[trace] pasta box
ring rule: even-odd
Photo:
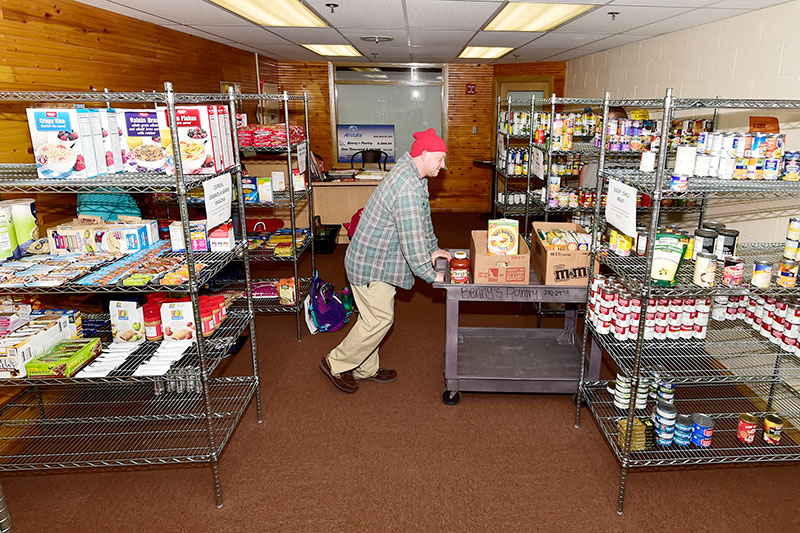
[[[212,174],[224,169],[223,160],[224,149],[222,144],[215,106],[178,106],[175,110],[182,167],[184,174]],[[168,112],[167,108],[158,108],[158,118],[162,141],[168,152],[172,153],[172,138]],[[167,172],[174,173],[174,165],[167,165]]]
[[[484,230],[472,230],[471,237],[470,253],[473,283],[480,284],[516,284],[525,285],[529,283],[531,254],[524,240],[520,239],[518,253],[514,255],[488,255],[488,232]]]
[[[155,110],[135,109],[117,109],[116,113],[123,170],[130,172],[165,171],[170,155],[166,150],[162,142],[159,126],[158,114]]]
[[[93,143],[90,115],[88,109],[68,109],[30,108],[26,110],[37,172],[40,178],[59,179],[83,179],[95,177],[99,174]]]
[[[566,286],[586,286],[588,282],[588,276],[591,253],[587,250],[548,250],[539,235],[539,231],[545,234],[552,230],[572,231],[585,234],[586,232],[579,224],[569,223],[534,222],[533,227],[532,249],[533,265],[540,283],[547,285]]]

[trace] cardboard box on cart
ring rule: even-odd
[[[524,240],[520,239],[519,248],[519,253],[515,255],[488,255],[487,230],[472,230],[471,235],[470,255],[472,271],[472,282],[478,284],[512,284],[527,285],[529,281],[531,253]]]
[[[556,229],[586,233],[580,225],[573,223],[563,223],[533,222],[532,254],[533,265],[540,283],[545,285],[566,286],[585,286],[588,282],[590,255],[589,251],[548,250],[538,235],[538,231],[546,232]]]

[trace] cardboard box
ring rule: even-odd
[[[27,363],[26,368],[29,376],[62,377],[71,377],[88,362],[101,353],[102,345],[96,337],[87,339],[74,339],[62,341]]]
[[[164,335],[164,342],[168,342],[180,340],[189,340],[195,343],[196,337],[196,325],[194,321],[193,307],[191,302],[170,302],[162,304],[160,310]]]
[[[97,161],[95,157],[94,142],[89,111],[85,109],[63,109],[31,108],[26,111],[38,174],[40,178],[83,179],[94,177],[98,175]],[[102,171],[105,173],[105,164]]]
[[[564,286],[587,286],[590,256],[590,251],[557,251],[547,250],[538,235],[538,229],[545,233],[553,229],[586,233],[580,225],[573,223],[561,223],[533,222],[532,254],[534,267],[540,283],[547,285]]]
[[[512,284],[525,285],[529,283],[531,253],[523,239],[519,241],[519,254],[506,256],[488,255],[487,230],[472,230],[471,237],[470,256],[471,262],[473,283],[480,284],[499,284],[503,285]]]
[[[107,166],[107,173],[114,173],[123,171],[123,167],[122,154],[120,142],[120,130],[117,121],[116,111],[112,108],[104,108],[99,110],[101,122],[101,130],[104,152],[102,156],[98,161],[104,160]]]
[[[132,343],[140,343],[145,341],[145,334],[143,314],[142,308],[134,301],[112,301],[109,302],[109,310],[113,340],[113,342]]]
[[[208,241],[206,223],[205,219],[196,221],[190,221],[190,235],[193,251],[200,252],[208,251]],[[183,229],[183,225],[181,221],[175,221],[170,224],[169,228],[170,232],[171,248],[173,252],[181,252],[185,251],[185,243]]]
[[[212,174],[223,169],[221,165],[224,150],[219,134],[218,119],[217,114],[212,112],[211,106],[177,106],[175,111],[177,123],[178,139],[180,145],[181,159],[184,174]],[[168,112],[166,108],[158,107],[158,118],[161,141],[164,146],[171,146],[172,143]],[[175,169],[169,162],[166,169],[168,173],[174,173]]]
[[[235,246],[235,237],[233,224],[230,220],[210,230],[208,234],[209,246],[210,251],[215,252],[224,252],[233,250]]]
[[[286,174],[287,168],[287,160],[284,158],[280,160],[259,160],[255,161],[249,160],[244,162],[250,177],[267,177],[271,178],[273,191],[285,191],[288,187]],[[300,175],[296,158],[293,154],[292,162],[293,172],[293,184],[295,191],[303,190],[307,188],[305,177],[305,173]]]
[[[116,109],[116,116],[119,129],[121,151],[124,170],[130,172],[155,171],[165,171],[170,153],[166,150],[162,142],[159,125],[158,114],[155,110],[137,109]]]

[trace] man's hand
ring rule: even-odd
[[[431,262],[434,267],[438,258],[445,258],[449,262],[451,258],[451,253],[443,249],[439,249],[431,254]]]
[[[434,282],[435,283],[443,283],[444,281],[444,273],[442,272],[436,272],[436,278]]]

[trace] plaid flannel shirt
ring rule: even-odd
[[[345,266],[350,283],[354,285],[365,285],[372,281],[381,281],[403,289],[411,289],[415,275],[430,283],[435,282],[436,274],[431,263],[431,254],[439,248],[431,220],[427,179],[421,176],[410,154],[406,153],[398,161],[372,194],[363,211],[355,233],[346,251]]]

